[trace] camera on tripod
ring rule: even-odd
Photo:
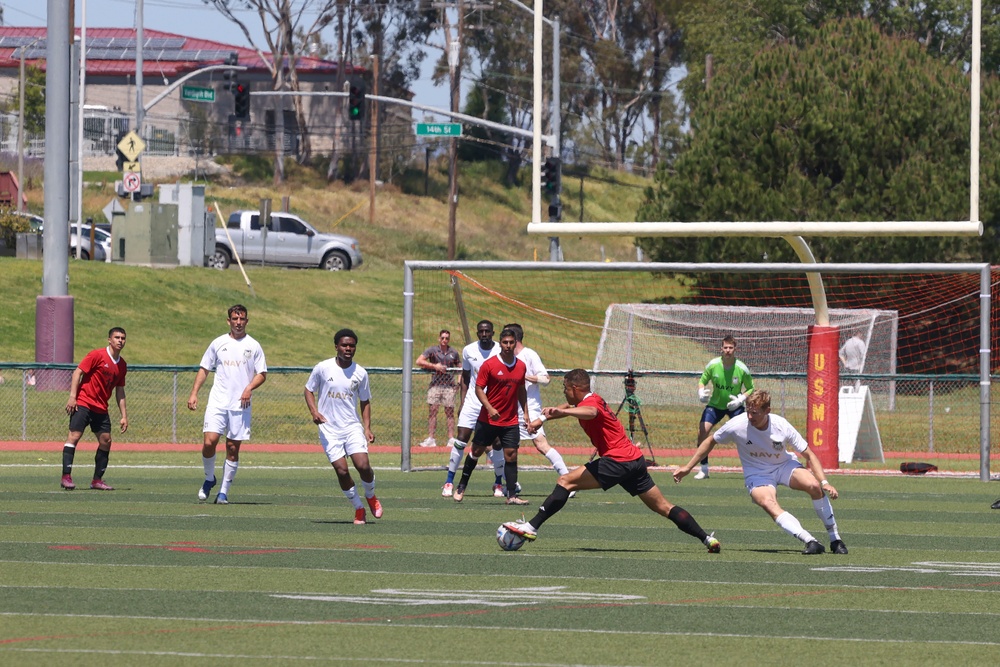
[[[626,396],[630,396],[633,395],[636,389],[636,379],[632,369],[629,368],[626,375],[624,379],[624,387]]]

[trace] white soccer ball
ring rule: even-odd
[[[505,526],[501,525],[496,531],[497,541],[501,549],[508,551],[515,551],[521,548],[525,542],[525,538],[508,530]]]

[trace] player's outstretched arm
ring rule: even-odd
[[[688,475],[695,466],[709,454],[716,444],[713,435],[710,434],[698,447],[695,453],[687,463],[676,470],[673,474],[675,483],[679,483],[684,477]]]

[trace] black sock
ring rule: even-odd
[[[702,541],[707,537],[707,534],[690,514],[685,510],[679,506],[674,506],[670,511],[667,518],[674,522],[677,527],[684,532]]]
[[[478,458],[474,458],[470,453],[466,457],[463,467],[462,473],[458,486],[467,486],[469,480],[478,463]]]
[[[538,513],[528,522],[537,530],[547,520],[563,508],[569,498],[569,491],[560,485],[556,485],[554,489],[539,508]]]
[[[504,475],[506,482],[508,497],[512,497],[516,496],[516,489],[518,474],[518,468],[516,462],[505,461],[504,466]]]
[[[109,451],[98,449],[95,455],[95,468],[94,479],[102,479],[105,472],[108,466],[110,453]]]
[[[705,456],[700,462],[701,465],[708,465],[709,461],[709,457]]]
[[[75,447],[64,446],[63,451],[62,474],[67,475],[71,474],[75,453]]]

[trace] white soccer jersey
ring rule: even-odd
[[[464,347],[462,354],[462,369],[470,373],[469,384],[463,403],[463,413],[468,405],[470,411],[474,409],[477,414],[481,410],[482,406],[475,392],[476,381],[480,367],[488,359],[499,354],[501,346],[495,342],[489,351],[484,351],[477,341]]]
[[[327,420],[326,424],[319,424],[320,429],[334,435],[362,426],[357,406],[358,401],[370,401],[371,397],[368,374],[364,368],[353,362],[346,368],[341,368],[334,357],[321,362],[314,367],[304,388],[317,396],[317,409]]]
[[[524,346],[516,356],[526,364],[526,375],[533,376],[548,375],[547,369],[545,368],[539,355],[532,349]],[[538,383],[525,380],[527,399],[527,404],[530,416],[534,419],[540,415],[542,407],[540,389]],[[519,416],[523,421],[523,416],[519,406]]]
[[[212,341],[199,364],[207,370],[216,372],[207,407],[228,410],[242,410],[241,395],[257,373],[267,373],[265,356],[260,344],[248,334],[240,339],[234,339],[227,333]]]
[[[717,443],[735,444],[741,461],[745,477],[754,473],[769,471],[791,460],[797,460],[797,455],[785,448],[790,447],[798,453],[804,453],[807,448],[807,443],[793,426],[781,416],[769,414],[768,425],[765,430],[758,430],[750,424],[748,415],[744,413],[732,418],[714,433],[714,438]]]

